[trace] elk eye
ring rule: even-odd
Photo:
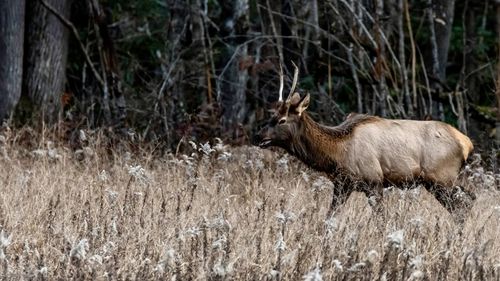
[[[280,119],[278,122],[279,125],[281,125],[285,123],[286,123],[286,119]]]

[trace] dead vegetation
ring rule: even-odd
[[[82,132],[86,146],[76,150],[42,140],[40,147],[27,149],[16,144],[16,138],[4,132],[0,140],[0,186],[0,275],[8,279],[66,280],[71,279],[120,280],[298,280],[497,280],[500,276],[500,195],[498,188],[500,176],[487,172],[477,164],[468,168],[469,177],[479,196],[463,224],[457,224],[450,214],[425,190],[418,187],[407,190],[391,188],[385,190],[382,215],[375,216],[363,193],[354,193],[345,204],[336,209],[332,217],[326,217],[334,184],[318,173],[311,171],[295,160],[282,154],[251,147],[229,148],[220,143],[213,145],[191,143],[193,154],[188,155],[153,157],[147,151],[130,153],[125,149],[110,156],[91,143],[98,142]]]

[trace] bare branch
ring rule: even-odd
[[[405,0],[398,0],[398,19],[397,21],[399,37],[398,43],[399,53],[399,59],[401,63],[401,74],[403,86],[402,85],[404,99],[405,98],[408,109],[408,115],[413,116],[413,105],[411,101],[408,80],[408,73],[406,65],[405,46],[404,19],[403,21],[404,5]],[[411,44],[413,41],[411,38]]]
[[[283,52],[282,47],[282,41],[278,34],[276,26],[273,19],[273,15],[271,7],[269,0],[266,0],[267,9],[271,26],[272,31],[275,38],[278,51],[278,52],[280,63],[281,66],[284,62]]]
[[[362,21],[357,15],[354,10],[352,6],[344,0],[340,0],[347,8],[351,13],[358,23],[361,28],[364,32],[367,37],[374,48],[377,48],[377,44],[375,40],[371,34],[368,30],[368,28],[364,25]]]
[[[434,22],[434,14],[432,6],[432,0],[428,0],[428,6],[427,10],[428,20],[430,32],[431,52],[432,64],[432,72],[431,72],[433,77],[439,77],[440,67],[439,63],[438,46],[436,36],[436,32]],[[432,85],[433,90],[438,90],[436,89],[440,88],[440,84],[434,81]]]
[[[380,35],[383,40],[384,43],[387,47],[391,56],[399,69],[401,67],[400,64],[401,64],[394,52],[389,41],[380,27],[379,26],[379,31]],[[376,22],[374,18],[372,16],[360,2],[360,7],[363,11],[369,20],[373,23],[375,23]],[[346,0],[342,0],[340,1],[344,1]]]
[[[311,26],[315,28],[317,28],[321,35],[331,39],[338,44],[347,51],[348,47],[348,46],[343,43],[339,38],[328,31],[320,27],[314,25],[307,21],[296,18],[279,12],[273,11],[270,12],[273,14],[278,15],[283,18],[287,19],[296,20],[297,22],[302,24],[306,26]],[[261,4],[258,4],[258,6],[269,10],[269,9]]]
[[[348,57],[350,63],[349,63],[353,77],[355,84],[357,96],[357,111],[360,113],[364,112],[363,111],[363,105],[362,92],[355,64],[354,65],[352,50],[353,45],[352,42],[350,48],[347,53]]]
[[[102,90],[103,89],[106,88],[105,87],[103,78],[99,75],[98,71],[96,70],[88,53],[87,52],[85,47],[81,39],[75,26],[68,20],[58,12],[56,11],[54,7],[53,7],[44,0],[40,0],[41,4],[48,10],[57,18],[69,29],[70,29],[72,33],[75,37],[83,54],[84,54],[85,59],[90,67],[94,76],[98,82]]]
[[[404,11],[410,40],[411,50],[411,65],[412,85],[413,106],[409,105],[408,103],[409,108],[412,107],[416,107],[417,105],[417,100],[416,77],[416,50],[413,33],[409,11],[409,9],[407,0],[403,0],[404,2]],[[402,61],[403,65],[406,62]],[[426,74],[424,70],[424,74],[426,77]]]

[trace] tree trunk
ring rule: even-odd
[[[239,62],[245,60],[248,55],[248,45],[237,39],[232,39],[227,45],[227,60],[223,65],[223,71],[220,75],[223,81],[219,81],[221,88],[220,103],[223,110],[223,125],[225,129],[233,134],[233,140],[243,137],[239,134],[239,127],[244,121],[248,109],[246,103],[246,87],[248,79],[248,72],[247,68],[241,67]],[[230,35],[238,37],[237,35],[246,35],[249,27],[248,8],[248,0],[239,0],[233,2],[232,7],[231,21],[235,24],[231,26],[227,26],[227,31]]]
[[[500,143],[500,61],[498,62],[497,63],[497,69],[496,88],[497,110],[496,134],[496,139],[497,143]],[[498,36],[497,43],[497,49],[499,59],[500,57],[500,0],[495,0],[496,5],[496,9],[497,35]]]
[[[23,55],[24,33],[25,7],[25,0],[2,0],[0,3],[0,122],[4,119],[8,117],[13,110],[19,100],[21,94],[22,86]]]
[[[182,49],[189,47],[186,45],[189,22],[189,2],[178,0],[164,0],[170,12],[167,17],[166,38],[168,44],[165,44],[166,59],[163,63],[162,68],[164,83],[166,83],[165,92],[158,97],[159,113],[161,120],[163,130],[162,135],[168,144],[172,145],[178,141],[174,133],[175,124],[181,123],[182,117],[185,113],[185,89],[184,84],[179,82],[186,80],[186,67],[187,63],[182,56]]]
[[[302,56],[307,65],[313,52],[311,52],[309,46],[311,42],[315,46],[319,46],[319,17],[318,4],[317,0],[311,0],[304,6],[308,8],[308,21],[311,25],[304,25],[305,33],[304,38],[304,42],[302,52]]]
[[[91,1],[91,8],[94,21],[94,27],[96,31],[100,36],[100,40],[98,40],[98,46],[105,80],[103,92],[103,107],[105,108],[104,113],[107,124],[117,128],[123,129],[126,116],[125,100],[122,87],[122,79],[119,67],[118,60],[114,43],[109,33],[108,26],[111,22],[108,14],[107,16],[98,0]]]
[[[435,25],[436,39],[438,47],[438,59],[440,68],[439,71],[439,78],[443,83],[446,78],[446,68],[447,64],[449,47],[451,38],[455,4],[455,0],[436,0],[434,4],[434,19]]]
[[[433,81],[431,85],[432,90],[438,97],[443,90],[442,83],[446,83],[446,69],[448,58],[449,45],[450,41],[454,14],[455,0],[428,0],[428,4],[430,5],[428,12],[431,44],[432,52],[432,73],[431,77]],[[438,109],[439,120],[444,120],[444,111],[442,110],[443,106],[439,101],[437,105]]]
[[[378,102],[379,110],[381,116],[386,117],[387,115],[387,109],[386,105],[387,103],[388,91],[386,79],[386,68],[384,64],[386,63],[386,47],[384,42],[382,38],[384,31],[382,26],[381,19],[384,15],[384,0],[377,0],[376,3],[375,28],[376,28],[375,39],[377,43],[377,55],[375,69],[375,76],[378,81],[378,86],[377,84],[379,95],[377,101]]]
[[[404,0],[397,0],[397,11],[396,15],[397,19],[398,43],[399,59],[401,68],[402,92],[405,102],[407,106],[407,116],[414,117],[413,108],[413,104],[411,100],[408,79],[408,72],[406,64],[405,43],[404,21],[405,7]],[[409,35],[412,36],[412,34]]]
[[[433,78],[433,82],[431,83],[431,87],[434,92],[441,93],[441,84],[436,81],[438,79],[440,71],[440,64],[438,40],[437,40],[435,24],[435,14],[434,10],[432,6],[432,0],[428,0],[428,4],[429,6],[427,12],[429,24],[430,33],[431,55],[431,77]]]
[[[53,123],[57,120],[60,112],[61,104],[60,99],[64,91],[69,32],[56,16],[55,16],[38,1],[28,1],[26,6],[26,42],[24,67],[23,94],[30,102],[34,107],[35,115],[41,114],[45,122]],[[69,19],[71,0],[47,0],[46,2],[50,5],[64,17]]]

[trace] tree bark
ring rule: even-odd
[[[382,27],[381,19],[384,15],[384,0],[376,0],[376,7],[375,24],[376,32],[375,39],[377,43],[377,54],[375,70],[375,76],[378,81],[378,90],[379,94],[378,100],[378,104],[380,111],[380,115],[384,117],[387,116],[387,110],[386,106],[387,102],[388,92],[385,72],[386,54],[385,44],[382,39],[383,34],[384,30]]]
[[[9,116],[18,102],[21,94],[22,86],[23,58],[24,30],[25,10],[25,0],[2,0],[0,3],[0,122]]]
[[[238,134],[240,125],[244,122],[248,108],[246,102],[246,87],[248,79],[248,72],[247,68],[241,67],[239,62],[246,59],[248,55],[248,44],[236,39],[232,39],[228,44],[228,61],[224,62],[222,77],[222,81],[218,81],[221,85],[221,106],[223,110],[223,125],[227,132],[233,132],[233,139],[241,138]],[[227,26],[227,32],[232,35],[246,35],[249,28],[248,7],[249,9],[248,0],[239,0],[233,2],[231,20],[235,24],[231,26]]]
[[[189,47],[186,45],[188,29],[190,25],[189,20],[189,2],[178,0],[165,0],[169,13],[167,19],[168,24],[166,28],[166,39],[168,43],[165,45],[166,59],[163,63],[162,68],[164,83],[166,83],[165,92],[158,100],[161,111],[157,114],[161,115],[163,132],[161,132],[164,138],[169,145],[173,145],[176,141],[174,132],[175,124],[180,122],[185,111],[185,88],[184,83],[179,82],[186,80],[186,67],[189,63],[182,58],[183,49]]]
[[[311,42],[316,46],[320,45],[318,41],[319,39],[319,17],[318,4],[317,0],[309,0],[307,5],[308,9],[308,22],[312,25],[305,25],[304,46],[302,51],[302,55],[305,62],[309,62],[309,58],[312,53],[309,48]]]
[[[26,14],[25,55],[23,79],[23,94],[34,106],[35,115],[40,113],[46,122],[53,123],[57,120],[60,112],[61,104],[60,99],[64,91],[69,32],[56,16],[55,16],[38,1],[28,1],[26,7]],[[46,2],[53,7],[65,18],[69,18],[71,2],[70,0],[50,0]]]
[[[431,75],[434,79],[431,85],[432,90],[436,92],[441,92],[441,83],[436,82],[438,75],[439,77],[440,70],[438,45],[437,40],[435,24],[434,17],[434,10],[432,7],[432,0],[428,0],[429,7],[427,11],[429,24],[430,33],[431,53]]]
[[[446,77],[446,67],[448,58],[448,54],[450,42],[452,31],[453,20],[454,16],[455,0],[435,0],[434,5],[434,19],[435,25],[436,39],[438,46],[438,59],[440,68],[439,71],[439,77],[438,77],[441,81],[445,81]]]
[[[96,31],[100,36],[98,43],[102,67],[103,68],[105,84],[103,96],[103,102],[105,109],[106,122],[116,128],[121,128],[123,129],[126,116],[126,109],[125,98],[123,94],[122,77],[120,72],[118,58],[114,44],[108,29],[110,22],[109,15],[106,15],[98,0],[93,0],[91,3],[91,8],[94,21],[94,26]]]
[[[433,81],[431,85],[432,90],[437,96],[441,95],[443,88],[442,83],[446,84],[446,70],[448,57],[449,45],[451,37],[451,31],[453,22],[454,12],[455,0],[428,0],[429,8],[428,13],[432,54],[432,75],[430,75]],[[437,105],[437,110],[440,120],[444,120],[444,115],[443,106],[439,101]]]
[[[405,9],[404,0],[398,0],[397,8],[397,16],[398,39],[399,61],[400,59],[402,82],[402,91],[407,107],[407,115],[411,117],[415,116],[414,115],[413,110],[413,104],[411,100],[408,79],[408,72],[406,64],[405,45],[404,19]]]
[[[497,63],[497,67],[496,88],[497,110],[496,134],[496,139],[497,143],[500,143],[500,61],[498,62]],[[500,57],[500,0],[496,0],[495,2],[496,6],[496,19],[497,27],[496,25],[498,39],[497,40],[497,51],[499,59]]]

